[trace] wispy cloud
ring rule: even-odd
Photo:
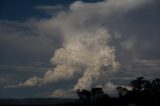
[[[34,7],[35,9],[47,11],[54,10],[60,10],[64,9],[64,6],[60,5],[54,5],[56,6],[50,5],[41,5]]]

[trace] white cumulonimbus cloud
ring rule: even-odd
[[[108,33],[104,28],[98,28],[92,32],[83,33],[83,32],[71,37],[67,37],[67,39],[64,39],[64,43],[63,48],[56,50],[54,57],[50,58],[52,63],[57,65],[55,68],[48,70],[45,74],[43,78],[34,77],[28,80],[24,83],[19,85],[20,86],[32,86],[44,84],[52,82],[56,82],[60,80],[71,79],[76,71],[83,71],[83,75],[82,76],[74,87],[74,90],[79,89],[89,89],[92,84],[94,80],[96,80],[100,77],[105,68],[105,70],[113,70],[117,69],[118,65],[118,64],[115,60],[115,55],[114,51],[115,51],[113,47],[108,46],[108,43],[110,35]],[[84,68],[83,69],[83,70],[80,69]]]
[[[52,56],[51,61],[56,67],[48,70],[42,78],[34,77],[29,79],[25,82],[18,85],[18,86],[23,87],[32,86],[36,86],[58,81],[63,80],[72,79],[76,72],[81,72],[82,76],[78,79],[77,83],[73,86],[73,90],[82,89],[89,89],[94,82],[99,79],[104,70],[115,70],[119,67],[119,63],[116,60],[115,52],[115,48],[110,45],[111,37],[109,30],[105,24],[107,20],[107,18],[113,15],[120,15],[145,3],[149,1],[143,0],[107,0],[102,2],[92,3],[86,3],[79,1],[77,1],[71,4],[67,12],[62,11],[56,16],[50,19],[44,19],[36,23],[38,30],[43,31],[50,31],[54,36],[54,31],[51,30],[57,28],[62,37],[62,47],[56,50],[53,57]]]

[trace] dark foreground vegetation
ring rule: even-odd
[[[140,77],[135,80],[131,81],[129,85],[128,86],[132,89],[128,89],[128,88],[123,86],[119,86],[116,88],[118,92],[119,97],[111,97],[105,93],[103,92],[102,88],[94,88],[90,91],[86,90],[77,90],[77,94],[79,98],[78,100],[74,100],[68,99],[69,100],[63,99],[65,100],[47,99],[37,99],[37,101],[33,99],[27,101],[27,99],[23,101],[22,100],[18,102],[9,100],[0,100],[0,106],[2,105],[23,106],[47,106],[160,106],[160,79],[156,79],[151,81],[146,80],[142,77]]]
[[[76,91],[78,92],[79,99],[80,98],[77,104],[80,106],[160,106],[160,79],[156,79],[151,81],[146,80],[142,77],[140,77],[135,80],[131,81],[129,85],[128,85],[131,89],[126,88],[128,87],[119,86],[116,88],[118,92],[119,96],[115,98],[111,97],[110,97],[106,94],[105,94],[101,88],[94,88],[90,91],[85,90],[79,91],[81,90]]]

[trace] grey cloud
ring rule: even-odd
[[[62,89],[58,89],[53,92],[52,93],[51,97],[52,95],[52,97],[61,98],[68,98],[68,97],[72,98],[76,98],[75,92],[72,90],[66,90]]]
[[[68,60],[67,61],[68,58],[63,55],[65,54],[61,51],[65,51],[65,53],[69,53],[65,49],[69,47],[73,49],[75,46],[77,49],[82,46],[76,45],[77,43],[74,42],[75,38],[81,36],[84,32],[84,35],[87,34],[87,36],[83,36],[86,37],[92,32],[96,33],[97,29],[100,28],[101,32],[103,32],[102,28],[109,30],[109,34],[116,32],[120,33],[122,36],[119,37],[119,45],[123,46],[118,49],[116,49],[116,52],[119,52],[119,60],[123,65],[123,60],[125,60],[124,64],[127,63],[132,63],[127,61],[127,59],[138,57],[135,51],[136,45],[137,47],[137,37],[135,37],[136,40],[128,38],[131,37],[137,34],[138,33],[132,33],[131,29],[127,30],[126,27],[130,26],[127,22],[131,21],[125,20],[126,17],[129,12],[146,5],[152,1],[139,0],[141,1],[125,0],[120,0],[122,1],[118,2],[115,0],[109,0],[107,1],[95,3],[85,3],[80,1],[74,2],[74,3],[70,5],[70,11],[68,12],[60,12],[57,16],[52,18],[48,20],[42,20],[40,24],[40,26],[44,28],[42,29],[49,28],[59,28],[63,36],[63,41],[64,39],[63,46],[64,48],[57,50],[55,55],[56,56],[52,58],[55,59],[58,54],[61,59],[59,60],[54,61],[61,65],[65,63],[65,62],[72,64],[72,60],[73,62],[72,57],[68,57],[72,59],[71,63],[70,63],[70,59]],[[50,78],[52,79],[51,82],[55,77],[56,79],[55,75],[60,75],[59,78],[63,78],[62,74],[58,74],[63,70],[60,70],[56,72],[56,70],[50,70],[45,74],[44,79],[49,78],[48,76],[48,75],[52,75]],[[85,72],[84,71],[84,76],[78,81],[78,85],[82,82],[86,85],[92,85],[90,83],[86,82],[86,77],[85,75],[90,76],[90,74]],[[70,74],[69,73],[69,77],[72,76],[73,72],[68,70]],[[89,79],[87,80],[92,80],[92,77],[88,77]],[[128,28],[134,28],[133,31],[136,28],[132,27],[132,26]],[[113,43],[116,47],[116,42],[115,44],[113,39]],[[122,49],[126,49],[130,51],[125,51]],[[97,74],[97,70],[94,74],[95,75]],[[91,36],[95,34],[91,33]],[[65,61],[62,61],[64,57]],[[84,37],[82,36],[80,39]],[[62,56],[59,54],[63,54]],[[119,29],[117,28],[122,27]],[[135,54],[133,57],[134,52]],[[84,88],[84,86],[81,87]],[[126,37],[124,36],[127,35]],[[86,41],[89,42],[91,41]],[[122,57],[125,56],[127,57]],[[70,69],[73,70],[75,69]]]
[[[60,5],[53,5],[55,6],[51,5],[40,5],[32,8],[34,8],[34,9],[38,11],[43,13],[44,15],[44,12],[47,16],[52,17],[57,15],[58,14],[60,13],[58,12],[64,11],[68,11],[68,6]]]
[[[82,47],[75,44],[78,42],[74,42],[75,38],[76,37],[83,40],[86,45],[88,41],[85,42],[85,39],[92,40],[90,35],[94,35],[97,31],[97,29],[102,28],[101,32],[106,31],[109,36],[109,42],[107,46],[114,46],[115,54],[115,59],[120,63],[120,67],[118,71],[112,73],[108,72],[104,72],[105,75],[97,81],[93,81],[95,85],[96,85],[102,82],[107,83],[110,81],[119,81],[119,79],[125,82],[129,82],[130,80],[134,78],[142,75],[147,77],[154,78],[155,75],[159,77],[158,73],[159,67],[157,60],[160,58],[159,51],[159,37],[160,17],[159,13],[160,11],[159,6],[159,2],[156,0],[138,0],[140,1],[134,0],[106,0],[106,1],[94,3],[86,3],[79,1],[75,2],[71,4],[68,11],[61,11],[55,16],[49,19],[31,20],[26,24],[32,26],[35,30],[30,31],[36,35],[40,35],[42,38],[52,39],[50,38],[56,39],[54,38],[61,39],[58,42],[54,41],[53,45],[57,47],[47,56],[48,58],[55,54],[55,57],[61,57],[61,60],[57,60],[56,58],[51,58],[52,63],[54,59],[61,64],[68,60],[71,65],[73,60],[63,58],[64,53],[62,52],[71,53],[67,51],[66,52],[64,48],[70,47],[75,48]],[[55,73],[53,69],[52,69],[45,74],[50,75],[51,79],[56,77],[51,73]],[[62,90],[58,90],[54,93],[60,93],[66,94]],[[41,48],[40,52],[45,52],[49,50]],[[38,52],[42,45],[40,46],[36,46]],[[55,50],[59,48],[61,48],[56,53]],[[67,89],[73,87],[76,82],[75,83]],[[80,37],[83,33],[85,36]],[[38,39],[34,35],[33,38]],[[58,55],[59,53],[63,54],[63,55]],[[11,30],[17,30],[16,28]],[[49,48],[52,48],[51,44]],[[83,75],[84,70],[81,74]],[[76,79],[70,79],[73,80],[78,80]],[[31,81],[32,78],[28,80]],[[89,34],[89,37],[86,36]],[[86,60],[90,62],[90,60]]]
[[[0,86],[3,88],[6,86],[10,85],[14,85],[16,83],[20,83],[20,82],[25,80],[29,77],[34,76],[41,76],[44,72],[46,70],[52,66],[49,61],[50,57],[52,56],[55,49],[60,46],[60,38],[56,37],[57,38],[52,38],[48,36],[41,34],[38,35],[38,30],[36,30],[35,25],[34,25],[29,22],[23,22],[5,21],[1,20],[0,23],[0,59],[1,57],[0,64],[0,72],[1,78],[5,78],[7,80],[1,80]]]
[[[42,5],[34,7],[36,9],[46,11],[53,11],[51,12],[63,10],[65,9],[65,6],[59,5],[54,5],[56,6],[50,5]]]
[[[23,62],[22,61],[22,60],[32,61],[32,60],[39,61],[43,60],[48,61],[47,58],[49,58],[49,54],[50,56],[54,55],[51,53],[60,45],[58,41],[58,37],[57,39],[52,39],[44,35],[42,36],[36,36],[38,35],[34,33],[35,31],[29,26],[24,23],[2,22],[4,23],[1,22],[0,28],[1,27],[0,35],[1,57],[3,58],[3,62],[5,59],[7,62],[8,63],[15,60]]]

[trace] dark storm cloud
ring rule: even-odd
[[[111,28],[116,30],[122,34],[123,36],[119,39],[114,42],[118,41],[118,43],[114,43],[117,45],[117,52],[119,50],[121,54],[118,53],[119,55],[120,61],[123,60],[122,63],[125,62],[124,67],[128,66],[126,64],[132,65],[132,68],[141,72],[143,72],[139,75],[142,75],[148,73],[146,76],[152,75],[152,78],[156,72],[157,73],[158,68],[154,70],[154,66],[150,66],[150,70],[146,68],[146,63],[139,62],[137,61],[141,61],[145,60],[149,62],[152,61],[159,61],[160,57],[160,48],[158,45],[160,44],[159,40],[160,38],[159,33],[160,35],[160,30],[158,29],[160,26],[160,7],[159,9],[160,3],[156,0],[151,3],[146,5],[145,5],[133,10],[126,14],[122,17],[121,16],[119,21],[119,19],[115,19],[115,22],[117,23],[113,23]],[[158,64],[156,67],[160,67]],[[130,44],[131,46],[131,48],[129,48]],[[121,44],[121,47],[118,45]]]
[[[40,34],[38,36],[38,31],[35,32],[34,27],[35,29],[34,25],[30,25],[29,23],[24,23],[9,21],[2,21],[1,19],[0,24],[0,73],[0,78],[1,76],[0,86],[12,85],[16,83],[20,83],[23,79],[23,81],[27,79],[28,77],[36,75],[40,76],[46,70],[52,66],[49,61],[51,56],[52,56],[55,49],[60,46],[60,41],[58,37],[51,37]]]
[[[34,60],[37,61],[46,59],[46,61],[49,61],[45,58],[47,58],[47,55],[49,59],[49,54],[52,55],[51,53],[56,49],[56,47],[60,46],[59,42],[57,41],[59,40],[58,37],[56,38],[53,37],[52,39],[44,35],[45,36],[38,35],[33,31],[35,31],[33,26],[28,26],[24,23],[20,23],[4,22],[2,23],[1,21],[0,26],[1,29],[0,34],[1,58],[5,58],[3,59],[3,63],[5,61],[14,63],[18,60],[23,63],[23,60],[27,61],[32,60],[30,61]],[[52,46],[53,45],[55,46]],[[7,60],[8,59],[10,60]]]
[[[121,67],[118,72],[113,74],[114,75],[106,75],[106,79],[102,79],[102,81],[105,80],[113,80],[116,85],[119,81],[125,83],[126,83],[135,78],[141,76],[151,79],[156,77],[157,79],[160,75],[159,72],[160,66],[158,61],[160,60],[160,48],[158,45],[160,44],[159,40],[160,38],[159,34],[160,34],[159,26],[160,28],[160,11],[159,6],[160,8],[160,3],[156,0],[152,2],[153,3],[143,5],[126,13],[127,14],[122,14],[120,13],[114,14],[110,17],[107,17],[106,21],[103,25],[110,29],[109,31],[113,36],[113,41],[114,42],[110,43],[116,47],[116,54],[117,58],[120,63]],[[116,80],[117,82],[114,81]]]

